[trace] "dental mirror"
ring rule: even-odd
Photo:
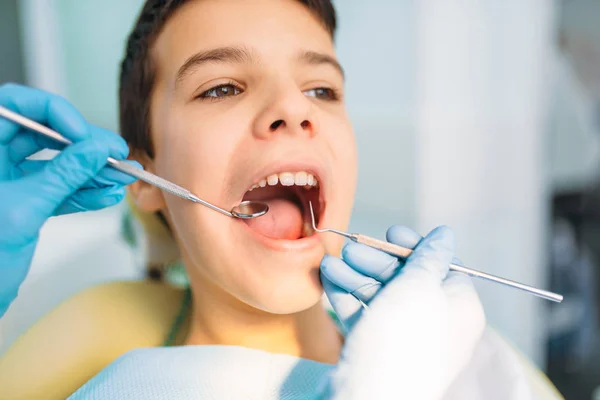
[[[231,214],[235,217],[243,219],[250,219],[255,218],[261,216],[265,214],[269,211],[269,207],[266,203],[254,201],[243,201],[238,206],[232,207]]]

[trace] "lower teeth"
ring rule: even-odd
[[[310,222],[304,222],[302,232],[302,236],[304,237],[308,237],[313,235],[314,231]]]

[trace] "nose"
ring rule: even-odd
[[[313,104],[309,98],[300,91],[296,85],[291,84],[284,88],[280,88],[276,93],[270,92],[270,100],[261,111],[255,121],[254,132],[255,136],[261,139],[268,139],[272,137],[276,134],[305,135],[309,137],[315,136],[319,130],[318,122]]]

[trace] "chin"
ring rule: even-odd
[[[265,258],[261,258],[261,262],[254,265],[248,264],[244,265],[244,274],[239,274],[234,285],[238,288],[233,290],[235,297],[254,308],[273,314],[293,314],[309,309],[321,301],[323,290],[320,279],[320,262],[325,251],[321,250],[306,254],[290,254],[286,256],[273,254]]]
[[[323,291],[319,276],[319,271],[317,267],[302,275],[296,274],[290,274],[286,277],[279,278],[282,280],[272,287],[267,287],[261,288],[261,293],[257,293],[257,295],[250,305],[256,308],[272,314],[294,314],[304,311],[313,307],[321,302]]]

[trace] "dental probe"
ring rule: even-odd
[[[309,206],[311,214],[312,226],[315,231],[319,233],[326,233],[328,232],[338,234],[351,240],[385,252],[391,255],[404,259],[408,258],[414,250],[364,235],[355,233],[350,233],[328,228],[322,229],[317,229],[312,204],[310,201]],[[551,292],[513,281],[455,264],[450,264],[449,270],[464,273],[472,277],[483,279],[502,284],[525,291],[539,297],[559,303],[564,299],[562,295]]]
[[[201,199],[186,189],[160,177],[123,161],[119,161],[109,156],[107,159],[110,166],[120,171],[144,181],[178,197],[198,203],[227,216],[242,219],[250,219],[262,216],[268,212],[269,208],[266,203],[255,201],[244,201],[239,204],[228,211]],[[66,145],[73,144],[70,140],[49,128],[0,106],[0,116],[5,118],[22,126]]]

